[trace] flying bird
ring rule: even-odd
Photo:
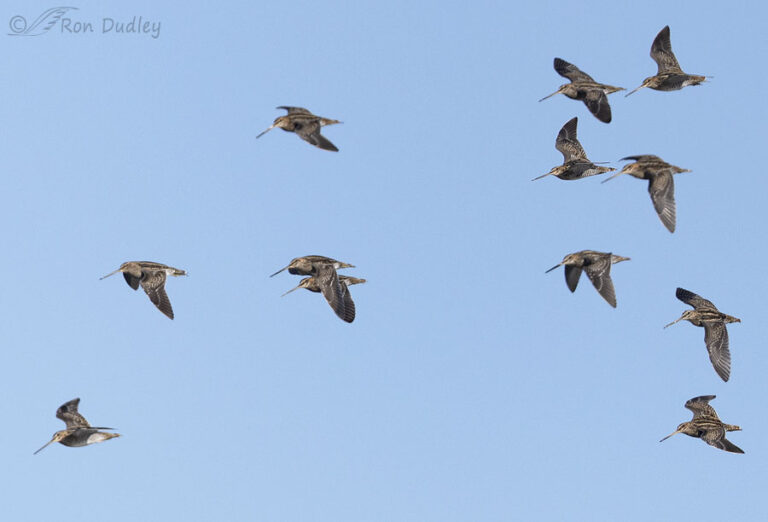
[[[79,447],[104,441],[115,437],[119,437],[121,434],[102,432],[97,430],[111,430],[114,428],[100,427],[91,427],[84,417],[78,412],[79,398],[76,398],[65,403],[58,408],[56,413],[56,417],[65,422],[66,429],[58,431],[54,434],[51,440],[33,454],[38,453],[52,443],[57,442],[70,447]]]
[[[302,139],[315,146],[322,149],[332,151],[338,151],[338,148],[320,133],[322,126],[341,123],[339,120],[331,119],[315,115],[306,109],[300,107],[280,106],[276,109],[286,109],[287,115],[277,117],[271,126],[257,136],[257,139],[275,127],[280,128],[287,132],[294,132]]]
[[[602,181],[604,183],[622,174],[628,174],[639,179],[645,179],[649,181],[648,190],[655,209],[661,221],[672,234],[676,227],[676,206],[674,196],[674,189],[673,174],[683,173],[692,171],[666,163],[656,155],[638,155],[623,158],[619,161],[634,160],[634,163],[626,164],[621,171]]]
[[[561,85],[557,91],[539,100],[540,102],[561,93],[572,99],[583,101],[589,110],[596,118],[605,123],[610,123],[612,118],[610,106],[606,95],[625,89],[596,82],[593,78],[574,65],[559,58],[554,58],[554,68],[558,74],[570,80],[570,83]]]
[[[639,87],[629,92],[626,97],[645,87],[661,91],[670,91],[679,90],[690,85],[697,85],[706,81],[707,77],[700,75],[691,75],[683,72],[672,50],[670,36],[670,26],[665,26],[658,34],[653,42],[650,53],[651,58],[657,63],[658,70],[656,75],[646,78]]]
[[[315,255],[310,255],[292,259],[288,265],[269,276],[272,277],[287,269],[291,274],[298,275],[312,275],[315,267],[322,265],[330,265],[337,270],[343,268],[354,268],[354,265],[338,261],[334,259],[323,256]]]
[[[304,288],[312,292],[318,293],[322,292],[327,301],[338,317],[347,322],[352,323],[355,317],[355,305],[349,291],[349,286],[355,284],[361,284],[366,282],[366,280],[342,275],[338,277],[338,287],[330,271],[336,272],[327,264],[325,269],[321,269],[316,276],[303,278],[297,286],[283,294],[284,296],[300,288]]]
[[[610,274],[611,265],[623,261],[630,260],[630,258],[607,253],[587,250],[566,255],[562,262],[546,271],[548,273],[565,264],[565,278],[568,288],[572,293],[576,290],[582,271],[585,271],[598,293],[613,307],[617,306],[614,288]]]
[[[685,310],[679,319],[667,324],[664,329],[682,320],[686,320],[697,326],[705,328],[705,341],[711,362],[718,375],[727,382],[730,376],[731,362],[728,333],[725,324],[742,321],[737,318],[720,312],[713,303],[683,288],[677,288],[676,297],[683,302],[693,307],[693,310]]]
[[[578,118],[574,117],[565,124],[559,132],[556,141],[556,149],[562,153],[564,157],[564,164],[553,168],[547,173],[532,179],[537,180],[549,175],[553,175],[564,180],[573,180],[617,170],[613,168],[598,166],[591,162],[588,158],[577,138],[577,128]]]
[[[713,407],[708,403],[717,397],[713,395],[694,397],[685,403],[685,407],[693,412],[693,417],[691,421],[681,423],[674,432],[660,440],[661,442],[678,433],[683,433],[689,436],[701,439],[708,444],[722,450],[734,453],[745,453],[741,449],[726,439],[726,432],[733,431],[741,431],[740,426],[725,424],[719,419]]]
[[[165,290],[165,283],[168,275],[175,276],[187,275],[185,271],[159,263],[144,261],[135,261],[124,263],[116,270],[100,278],[102,280],[121,271],[126,282],[130,287],[136,290],[141,286],[155,306],[170,319],[174,319],[174,313]]]

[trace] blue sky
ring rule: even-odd
[[[3,45],[0,219],[4,225],[1,386],[4,516],[9,520],[208,520],[359,521],[760,519],[766,516],[765,374],[768,370],[762,309],[766,179],[761,170],[764,110],[765,8],[760,4],[598,4],[580,10],[561,1],[520,6],[502,2],[390,2],[373,5],[334,1],[186,6],[183,10],[147,3],[78,2],[64,17],[95,25],[94,33],[66,34],[58,24],[39,36],[0,35]],[[602,186],[599,179],[529,181],[563,160],[553,146],[559,128],[574,115],[579,117],[579,138],[590,158],[620,168],[619,157],[650,153],[694,172],[676,175],[677,232],[669,234],[654,213],[645,183],[626,175]],[[575,64],[599,81],[632,89],[657,70],[648,54],[652,39],[669,24],[673,48],[684,71],[715,77],[704,85],[669,93],[644,89],[629,97],[610,95],[614,121],[607,126],[591,116],[583,104],[560,96],[536,103],[564,82],[551,67],[555,55]],[[352,288],[358,316],[351,326],[337,319],[320,295],[302,291],[279,297],[300,279],[285,273],[267,277],[296,256],[322,254],[357,265],[344,273],[369,280]],[[702,330],[684,322],[663,331],[687,307],[673,296],[678,285],[698,293],[744,322],[730,326],[732,381],[721,382],[708,362]],[[544,274],[566,254],[583,249],[609,251],[633,258],[612,268],[619,308],[608,307],[585,278],[571,295],[560,271]],[[189,276],[166,283],[177,319],[170,321],[118,277],[98,280],[127,260],[152,260],[188,270]],[[721,419],[744,428],[728,437],[747,454],[729,455],[683,435],[657,443],[690,415],[685,400],[711,393]],[[83,449],[54,445],[31,456],[63,424],[53,416],[59,405],[75,397],[89,422],[116,427],[123,437]],[[323,129],[340,153],[321,151],[278,129],[255,139],[281,113],[277,105],[296,105],[345,123]],[[103,18],[128,22],[135,16],[160,24],[159,35],[100,33]],[[55,4],[5,3],[0,20],[33,19]]]

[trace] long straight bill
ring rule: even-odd
[[[562,92],[561,90],[558,90],[553,93],[538,100],[540,102],[545,100]]]
[[[275,127],[275,125],[272,125],[264,131],[258,135],[257,134],[256,139],[260,138],[262,136]]]
[[[675,324],[683,319],[682,315],[681,317],[674,321],[664,326],[664,328],[666,328]]]
[[[288,268],[290,268],[287,266],[283,268],[282,268],[276,272],[270,275],[269,277],[273,277],[278,274],[287,269]]]
[[[679,432],[681,431],[677,430],[672,433],[661,439],[659,442],[664,442],[662,441],[666,440],[676,434],[681,433]]]
[[[301,287],[301,285],[299,285],[295,287],[281,295],[281,297],[282,297],[292,292]]]
[[[36,451],[32,454],[35,455],[37,454],[44,449],[49,445],[55,441],[55,438],[54,438]]]
[[[102,280],[115,274],[121,271],[122,270],[118,269],[100,278],[100,280]]]

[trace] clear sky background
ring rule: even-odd
[[[3,56],[0,155],[3,165],[0,211],[3,232],[0,372],[3,521],[261,520],[265,521],[756,520],[768,516],[768,418],[766,414],[765,234],[767,182],[764,167],[766,12],[762,3],[620,3],[394,2],[245,2],[214,8],[197,1],[176,9],[153,2],[77,2],[66,18],[95,24],[95,33],[63,34],[59,24],[39,36],[8,36],[13,15],[32,20],[55,3],[9,2],[0,11]],[[602,186],[599,177],[578,181],[529,180],[563,161],[554,144],[558,129],[574,115],[588,157],[620,168],[619,157],[650,153],[694,172],[675,176],[678,221],[674,235],[665,230],[654,211],[644,182],[625,175]],[[644,89],[630,96],[610,95],[614,121],[606,126],[563,95],[536,103],[565,81],[551,67],[557,55],[603,82],[632,89],[657,70],[648,53],[654,36],[668,23],[674,50],[685,72],[715,77],[704,85],[669,93]],[[338,320],[321,296],[303,290],[281,298],[300,278],[272,272],[307,253],[325,255],[357,265],[344,273],[369,280],[352,288],[358,315],[353,325]],[[744,322],[730,326],[732,381],[719,380],[707,358],[703,329],[684,323],[662,330],[688,307],[674,298],[677,285],[693,290]],[[567,290],[561,270],[544,274],[566,254],[584,249],[608,251],[633,258],[612,268],[619,308],[611,308],[584,277],[574,295]],[[98,279],[128,260],[152,260],[188,270],[189,278],[171,278],[166,287],[177,317],[171,322],[120,278]],[[713,405],[723,420],[744,428],[728,436],[746,455],[727,454],[683,435],[657,442],[692,415],[682,404],[701,394],[717,394]],[[64,425],[53,416],[59,405],[77,396],[90,423],[115,427],[124,437],[81,449],[54,445],[34,457],[32,453]],[[279,129],[255,139],[280,114],[277,105],[296,105],[345,123],[323,129],[340,153],[322,151]],[[135,16],[161,23],[159,36],[101,33],[102,18],[128,22]]]

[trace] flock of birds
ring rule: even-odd
[[[711,362],[717,374],[726,382],[730,378],[731,362],[726,324],[741,320],[720,312],[712,302],[686,289],[677,288],[676,297],[693,308],[684,312],[680,318],[664,328],[683,320],[704,328],[706,345]],[[676,227],[676,211],[673,175],[691,171],[671,164],[654,155],[625,156],[621,161],[632,161],[602,183],[625,173],[648,182],[648,190],[655,210],[664,226],[673,234]],[[614,286],[610,275],[611,265],[630,259],[611,253],[584,250],[566,255],[561,262],[546,272],[565,266],[565,282],[572,293],[576,289],[583,270],[599,294],[613,307],[617,306]],[[560,58],[554,58],[555,72],[571,81],[540,101],[561,93],[572,99],[583,101],[591,113],[601,122],[610,123],[612,116],[607,96],[624,88],[599,83],[575,66]],[[702,84],[708,77],[684,73],[672,51],[669,26],[665,26],[657,35],[652,44],[650,56],[658,65],[657,74],[645,79],[640,86],[627,94],[627,97],[643,87],[663,91],[679,90],[686,86]],[[555,145],[564,157],[564,163],[537,177],[533,181],[552,175],[563,180],[576,180],[617,170],[591,162],[577,138],[578,117],[573,117],[559,130]],[[726,451],[737,453],[744,452],[726,439],[726,432],[741,429],[737,426],[722,423],[709,403],[715,395],[691,398],[684,406],[693,412],[693,419],[678,426],[677,430],[662,440],[680,432],[699,438],[713,446]]]
[[[348,286],[367,282],[366,280],[338,274],[336,270],[355,267],[328,257],[310,255],[293,259],[288,265],[270,276],[274,276],[286,270],[291,274],[306,276],[284,296],[299,288],[322,294],[336,315],[345,322],[353,323],[356,311]],[[712,302],[682,288],[677,288],[676,298],[693,307],[664,328],[683,320],[705,329],[705,343],[714,369],[725,382],[730,378],[730,353],[726,324],[741,320],[719,311]],[[676,220],[673,174],[691,171],[667,163],[655,155],[638,155],[621,158],[634,161],[604,182],[624,173],[649,182],[649,193],[655,209],[664,226],[671,232],[675,232]],[[617,305],[614,287],[610,274],[611,265],[630,258],[588,249],[565,256],[561,262],[546,272],[564,265],[566,284],[572,293],[576,289],[583,270],[598,292],[613,308]],[[576,66],[556,57],[553,64],[556,72],[571,81],[540,101],[561,93],[572,99],[583,101],[592,114],[602,122],[609,123],[612,117],[607,95],[625,89],[599,83]],[[136,291],[141,286],[153,304],[170,319],[174,319],[174,313],[165,289],[166,277],[188,275],[183,270],[155,262],[130,261],[100,279],[122,272],[127,284]],[[693,412],[692,421],[682,423],[662,441],[678,433],[696,437],[717,448],[734,453],[744,452],[725,438],[727,432],[741,430],[738,426],[723,423],[709,404],[715,395],[694,397],[685,403],[685,407]],[[685,74],[671,49],[670,30],[666,25],[653,40],[650,56],[658,65],[657,74],[647,78],[626,97],[645,87],[662,91],[678,90],[690,85],[698,85],[706,80],[706,76]],[[556,149],[563,154],[565,162],[533,180],[552,175],[564,180],[574,180],[617,170],[590,162],[577,137],[578,118],[574,117],[561,128],[556,140]],[[59,407],[55,416],[66,423],[66,429],[58,431],[36,454],[55,441],[74,448],[115,438],[121,435],[98,430],[113,430],[105,427],[92,427],[78,411],[80,398],[76,398]],[[300,138],[323,150],[338,151],[337,147],[320,133],[323,126],[341,123],[337,120],[318,116],[301,107],[279,106],[288,113],[277,118],[258,138],[274,128],[297,134]]]

